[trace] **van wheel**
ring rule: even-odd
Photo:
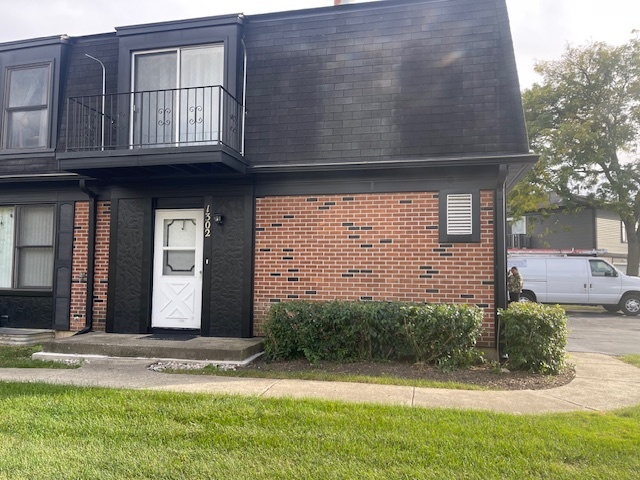
[[[536,302],[536,298],[534,294],[531,292],[527,291],[523,291],[520,296],[520,302]]]
[[[620,310],[620,306],[617,304],[615,305],[602,305],[605,310],[610,313],[615,313],[619,311]]]
[[[631,293],[624,296],[622,300],[620,305],[622,310],[625,315],[634,316],[640,314],[640,294],[635,293]]]

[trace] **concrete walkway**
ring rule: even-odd
[[[0,369],[0,381],[37,382],[83,386],[134,389],[162,390],[195,393],[247,395],[271,398],[276,397],[311,398],[355,402],[403,405],[410,407],[474,409],[517,414],[582,411],[604,411],[640,404],[640,369],[606,355],[589,353],[571,353],[570,360],[576,367],[576,377],[569,385],[547,390],[498,391],[471,391],[317,381],[241,378],[189,375],[173,375],[150,371],[147,367],[154,360],[144,359],[128,359],[98,358],[87,361],[81,368],[73,370],[31,369]]]

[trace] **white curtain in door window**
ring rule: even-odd
[[[15,216],[14,207],[0,207],[0,288],[11,288],[12,271],[14,244],[14,218]]]
[[[183,144],[200,144],[217,143],[220,139],[220,132],[221,86],[223,82],[224,49],[222,45],[212,45],[194,48],[181,49],[180,82],[181,91],[180,102],[180,110],[179,141]]]
[[[18,264],[18,288],[41,287],[51,287],[53,282],[53,247],[54,225],[54,210],[52,206],[26,206],[20,208],[20,216],[18,230],[18,240],[17,244],[19,253]]]

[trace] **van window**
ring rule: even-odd
[[[605,262],[601,260],[590,260],[589,262],[592,276],[597,277],[613,277],[617,276],[615,269]]]

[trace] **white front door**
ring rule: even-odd
[[[192,210],[156,210],[154,245],[152,311],[152,328],[200,329],[201,324],[203,241],[203,209]]]

